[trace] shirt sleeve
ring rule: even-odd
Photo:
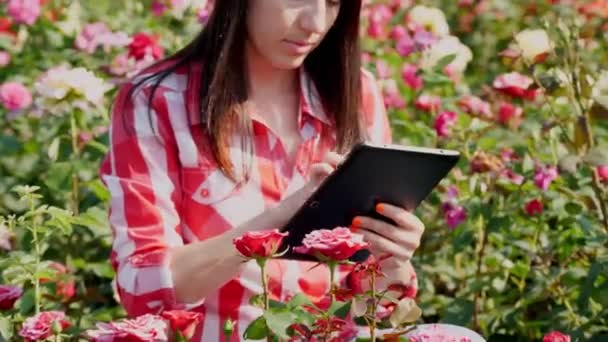
[[[169,109],[161,86],[156,90],[152,106],[148,105],[149,89],[145,86],[139,87],[133,96],[128,94],[133,85],[128,83],[121,87],[115,99],[110,128],[110,148],[100,168],[100,177],[110,193],[110,208],[109,221],[113,236],[111,263],[116,272],[117,291],[122,305],[130,316],[137,316],[147,313],[158,313],[164,310],[183,309],[200,303],[179,303],[176,298],[172,275],[169,265],[169,250],[184,243],[180,233],[180,216],[178,212],[180,206],[179,167],[176,144],[169,119]]]
[[[392,136],[391,127],[381,91],[373,74],[366,70],[362,70],[362,112],[364,125],[366,129],[367,139],[373,143],[382,144],[392,144]],[[412,271],[408,279],[403,279],[393,284],[389,284],[390,293],[393,297],[400,298],[406,297],[415,298],[418,288],[416,272],[410,262],[407,267]],[[364,272],[351,271],[348,275],[345,280],[346,285],[356,293],[361,293],[366,290],[368,281]]]
[[[362,112],[365,131],[367,135],[367,139],[373,143],[380,144],[392,144],[392,134],[389,120],[381,91],[373,74],[366,70],[362,70]]]

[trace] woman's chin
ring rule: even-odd
[[[287,56],[282,56],[274,59],[272,64],[275,68],[283,70],[289,70],[298,69],[303,64],[306,57],[305,55],[301,56],[291,56],[285,55]]]

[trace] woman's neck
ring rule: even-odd
[[[294,95],[297,91],[299,73],[297,69],[280,69],[273,66],[263,57],[257,51],[252,45],[246,42],[246,69],[248,74],[250,98],[257,99],[271,99],[288,95]]]

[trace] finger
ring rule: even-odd
[[[333,167],[327,163],[317,163],[312,165],[310,170],[311,174],[311,178],[316,185],[320,184],[326,177],[334,171]]]
[[[421,235],[418,231],[401,229],[398,227],[383,221],[364,216],[357,216],[353,221],[353,225],[355,228],[360,227],[371,231],[401,246],[414,250],[418,248],[421,239]]]
[[[378,203],[376,206],[376,211],[380,214],[384,216],[393,220],[398,226],[407,230],[415,231],[421,233],[424,231],[425,227],[424,223],[415,215],[408,211],[403,208],[399,207],[386,203]]]
[[[344,160],[344,156],[338,153],[331,151],[330,151],[325,154],[324,159],[323,161],[328,163],[334,167],[334,168],[338,166]]]
[[[364,240],[370,244],[370,251],[377,257],[388,254],[392,255],[394,258],[402,260],[409,260],[413,257],[414,250],[409,248],[400,246],[397,244],[373,232],[365,229],[361,229],[356,232],[364,236]]]

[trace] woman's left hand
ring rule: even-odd
[[[379,203],[376,207],[376,211],[380,214],[394,221],[395,225],[371,217],[363,216],[358,216],[353,219],[351,230],[364,236],[365,241],[369,243],[371,252],[377,259],[389,255],[389,260],[401,265],[409,261],[420,244],[422,235],[425,229],[424,225],[419,218],[405,209],[385,203]]]

